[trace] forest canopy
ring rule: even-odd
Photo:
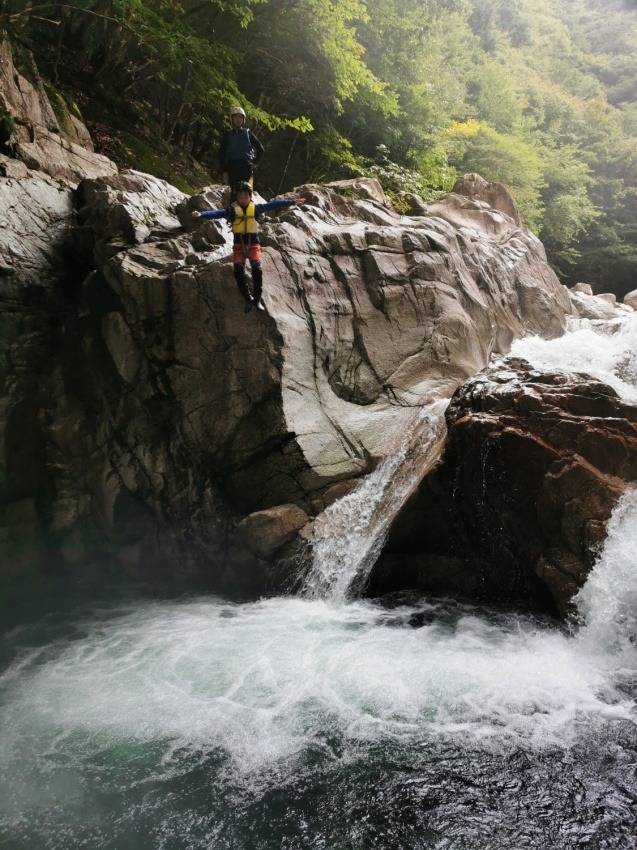
[[[407,191],[429,198],[450,189],[458,174],[474,170],[511,188],[526,222],[544,241],[553,264],[566,281],[585,280],[619,293],[637,287],[637,9],[629,0],[339,0],[31,0],[0,0],[0,28],[7,30],[24,63],[31,50],[50,85],[84,113],[105,152],[143,168],[143,150],[161,147],[166,157],[193,158],[215,171],[218,140],[230,105],[241,104],[267,150],[257,178],[263,193],[280,192],[298,184],[364,174],[377,175],[398,206]]]

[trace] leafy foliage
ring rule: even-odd
[[[91,92],[81,105],[85,111],[119,113],[144,141],[124,146],[129,151],[143,150],[146,163],[156,134],[162,153],[172,148],[178,160],[191,155],[214,169],[217,143],[230,104],[241,103],[268,150],[258,178],[263,191],[276,192],[298,183],[366,173],[378,176],[397,203],[406,190],[427,198],[449,189],[460,172],[477,171],[510,187],[526,221],[543,239],[554,264],[566,280],[581,278],[618,291],[636,286],[637,270],[637,8],[627,0],[393,0],[48,0],[0,0],[0,23],[20,45],[33,49],[53,84],[74,93]]]

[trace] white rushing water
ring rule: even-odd
[[[615,653],[619,659],[626,655],[633,659],[637,638],[637,490],[629,490],[619,501],[608,524],[606,541],[602,552],[586,583],[574,599],[585,625],[577,638],[585,648]]]
[[[448,401],[438,401],[415,413],[412,425],[407,430],[397,452],[383,460],[372,473],[364,477],[354,490],[328,507],[316,520],[312,548],[312,566],[304,582],[303,595],[311,598],[343,602],[362,588],[381,550],[389,527],[402,506],[426,472],[438,458],[446,431],[444,417]]]
[[[175,767],[173,755],[182,749],[225,752],[240,772],[280,764],[310,747],[334,758],[326,733],[354,742],[388,739],[421,740],[443,735],[491,746],[563,747],[589,721],[633,718],[633,700],[614,686],[621,642],[621,669],[637,661],[635,642],[637,583],[637,493],[625,495],[612,518],[608,540],[578,603],[587,622],[575,638],[524,615],[488,615],[476,608],[440,603],[404,605],[389,610],[363,600],[337,607],[325,601],[288,597],[237,605],[210,598],[138,604],[116,611],[94,612],[69,635],[41,649],[25,650],[0,679],[4,700],[0,738],[0,770],[29,770],[28,760],[53,761],[63,752],[71,759],[97,753],[114,742],[157,742],[163,747],[165,764]]]
[[[0,847],[61,849],[98,846],[110,850],[271,850],[275,848],[406,847],[555,850],[572,846],[627,847],[623,838],[632,833],[630,778],[637,750],[626,743],[637,719],[634,696],[637,645],[637,491],[626,492],[613,513],[604,547],[577,601],[582,623],[571,633],[531,617],[442,601],[382,605],[345,598],[365,577],[387,529],[383,511],[395,512],[434,456],[441,433],[443,405],[428,410],[395,458],[388,460],[326,514],[314,547],[314,566],[303,597],[284,597],[238,605],[212,596],[164,601],[140,600],[15,629],[5,641],[13,659],[0,676]],[[636,387],[631,365],[633,324],[612,334],[584,327],[559,341],[521,340],[514,351],[539,367],[578,369],[614,381],[627,399]],[[392,836],[372,820],[398,818],[419,777],[425,777],[423,820],[413,806]],[[423,843],[435,790],[456,774],[461,778],[437,804],[440,817],[430,843]],[[494,782],[512,796],[500,821],[495,810],[505,791],[480,815],[478,802]],[[585,793],[576,765],[591,759]],[[322,832],[333,811],[337,815],[329,841]],[[545,813],[565,831],[549,835]],[[599,830],[610,829],[611,840],[591,838]],[[568,784],[569,798],[560,802],[561,789]],[[295,816],[295,839],[286,833]],[[345,796],[350,807],[337,817]],[[363,785],[368,802],[361,816]],[[611,778],[600,779],[605,764]]]
[[[510,354],[528,360],[536,369],[559,370],[585,373],[610,386],[623,398],[632,402],[637,402],[637,316],[606,322],[582,320],[573,321],[570,332],[556,339],[548,340],[535,336],[526,337],[514,342]]]

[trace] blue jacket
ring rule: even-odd
[[[229,162],[242,162],[257,163],[261,158],[265,149],[261,143],[248,128],[242,127],[232,129],[225,132],[222,137],[219,150],[219,163],[221,171],[225,170]]]

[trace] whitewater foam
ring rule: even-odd
[[[364,600],[345,604],[291,597],[238,605],[214,598],[135,603],[116,609],[96,610],[33,650],[36,627],[17,629],[7,640],[17,659],[0,677],[0,836],[9,836],[16,847],[73,848],[80,846],[166,848],[283,846],[277,794],[297,800],[299,818],[320,836],[321,814],[308,810],[303,788],[330,806],[338,806],[338,791],[327,794],[335,781],[353,795],[344,825],[357,817],[360,779],[368,781],[369,811],[400,812],[411,779],[426,770],[435,786],[460,762],[480,784],[486,765],[503,765],[503,783],[525,782],[534,775],[527,765],[572,765],[571,748],[590,761],[593,777],[612,755],[620,775],[629,776],[632,751],[623,749],[636,719],[630,683],[637,661],[634,633],[637,574],[635,552],[637,497],[631,492],[620,502],[610,522],[608,540],[578,601],[585,623],[575,637],[542,620],[443,601],[385,607]],[[471,780],[458,787],[453,819],[465,836],[485,827],[473,821]],[[375,799],[367,765],[374,763],[384,776],[405,775],[404,783]],[[621,834],[632,827],[625,796],[606,822]],[[251,842],[254,801],[262,812],[261,830],[273,829],[271,843]],[[544,767],[533,782],[534,806],[545,812]],[[523,844],[531,848],[562,848],[565,838],[549,844],[541,834]],[[578,802],[578,815],[597,825],[600,818],[591,811]],[[525,835],[534,836],[532,811],[523,817]],[[289,846],[338,846],[309,839]],[[570,829],[572,808],[558,814]],[[578,777],[569,777],[569,788],[579,794]],[[441,809],[441,829],[449,821]]]
[[[576,320],[572,322],[570,332],[556,339],[547,340],[537,336],[528,336],[513,343],[510,354],[527,360],[536,368],[542,370],[558,370],[585,373],[610,386],[623,398],[631,402],[637,402],[637,316],[608,322],[598,322],[586,320]]]
[[[623,495],[616,507],[608,524],[606,541],[599,557],[584,586],[574,599],[584,624],[577,638],[588,648],[604,649],[620,658],[628,653],[632,658],[637,641],[637,490],[631,489]]]

